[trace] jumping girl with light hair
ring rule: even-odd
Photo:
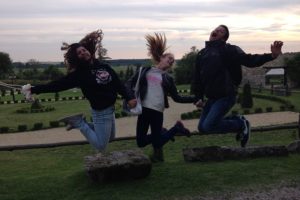
[[[168,99],[167,95],[170,95],[175,102],[182,103],[193,103],[196,99],[192,96],[182,96],[178,94],[176,86],[172,77],[166,72],[171,68],[174,63],[174,56],[172,53],[166,52],[167,48],[166,45],[167,41],[164,34],[155,33],[154,35],[146,35],[145,38],[147,42],[148,54],[152,59],[155,65],[151,67],[142,67],[140,74],[139,69],[127,82],[126,86],[133,96],[134,92],[133,89],[138,79],[139,73],[140,75],[139,82],[139,88],[136,92],[141,100],[142,106],[142,114],[139,115],[137,120],[136,135],[136,139],[138,147],[144,147],[147,145],[152,144],[153,148],[153,154],[150,159],[154,162],[161,162],[164,160],[163,155],[163,145],[167,143],[170,140],[174,140],[175,134],[180,133],[190,137],[190,131],[184,127],[183,122],[177,121],[173,127],[168,130],[163,128],[163,113],[164,109],[169,107]],[[150,125],[151,133],[147,134]]]

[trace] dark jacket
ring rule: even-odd
[[[169,106],[167,95],[170,95],[172,99],[176,102],[181,103],[191,103],[195,102],[195,97],[193,96],[182,96],[178,94],[176,86],[173,79],[168,73],[164,73],[163,75],[162,73],[162,85],[164,94],[164,98],[165,106],[167,109]],[[139,90],[137,93],[139,94],[141,101],[145,98],[147,91],[147,84],[146,76],[147,72],[152,68],[150,67],[143,67],[141,72],[141,76],[139,82]],[[130,95],[134,95],[134,88],[138,78],[139,70],[137,70],[137,72],[127,81],[125,85],[127,90]]]
[[[130,96],[126,91],[125,86],[121,82],[117,75],[114,71],[108,64],[99,62],[98,60],[95,60],[94,64],[83,68],[80,68],[70,73],[64,77],[56,81],[54,81],[44,85],[38,85],[31,88],[31,92],[36,94],[43,93],[57,92],[77,87],[81,88],[83,94],[89,101],[92,108],[96,110],[101,110],[113,105],[114,105],[118,93],[122,95],[126,100],[134,99],[134,96]]]
[[[272,55],[270,54],[246,54],[242,49],[237,46],[229,44],[223,41],[207,41],[204,49],[199,52],[196,59],[195,70],[193,84],[194,91],[197,99],[203,99],[204,95],[205,97],[210,98],[216,99],[231,95],[236,95],[237,91],[237,88],[241,82],[242,78],[242,72],[241,65],[248,67],[258,67],[269,61],[273,60]]]

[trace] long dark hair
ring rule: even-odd
[[[64,61],[66,65],[67,71],[68,73],[73,71],[79,68],[82,63],[82,61],[78,58],[76,50],[81,46],[87,49],[90,53],[93,59],[97,58],[96,57],[96,52],[98,52],[98,56],[100,60],[103,59],[106,53],[105,49],[102,46],[103,33],[101,29],[99,29],[88,34],[82,39],[81,39],[79,43],[74,43],[70,45],[64,42],[63,43],[61,49],[62,50],[66,50],[66,52],[64,55]]]

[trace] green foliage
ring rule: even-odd
[[[23,132],[21,131],[26,131],[27,129],[27,125],[18,125],[18,131]]]
[[[262,113],[263,111],[263,109],[259,107],[260,108],[255,108],[254,112],[257,113]]]
[[[287,67],[286,71],[288,76],[290,79],[291,80],[297,84],[297,86],[300,86],[300,53],[297,53],[293,58],[289,59],[285,59],[285,63]]]
[[[266,107],[266,112],[272,112],[273,108],[271,107]]]
[[[7,133],[9,131],[9,127],[5,126],[1,127],[0,128],[0,133]]]
[[[10,58],[9,54],[2,52],[0,52],[0,78],[3,78],[10,73],[12,73],[12,62]]]
[[[49,123],[50,127],[59,127],[59,121],[50,121]]]
[[[175,76],[175,80],[176,84],[190,84],[192,79],[193,79],[193,74],[195,66],[195,62],[197,54],[200,51],[195,48],[197,47],[192,47],[190,52],[184,55],[177,63],[177,67],[175,69],[174,67]]]
[[[31,106],[31,110],[37,110],[42,108],[43,107],[37,98],[32,104]]]
[[[34,123],[33,130],[39,130],[43,128],[43,123],[41,122],[36,122],[38,123]]]
[[[241,104],[242,108],[252,108],[253,106],[253,101],[251,91],[251,87],[249,83],[246,83],[243,88],[243,91]]]
[[[53,65],[51,65],[43,71],[39,78],[41,80],[56,80],[64,76],[64,73],[61,71],[56,67]]]

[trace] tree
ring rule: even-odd
[[[242,100],[241,104],[242,108],[252,108],[253,106],[253,101],[251,91],[251,86],[249,82],[245,84],[243,88]]]
[[[287,75],[290,79],[292,81],[298,86],[300,86],[300,53],[297,53],[293,58],[289,59],[285,59],[285,63],[287,67],[286,69]]]
[[[192,48],[191,46],[191,51],[183,56],[177,63],[177,67],[175,69],[174,67],[175,76],[175,80],[176,84],[190,84],[192,79],[193,79],[193,74],[195,66],[195,62],[197,54],[199,51],[194,45]]]
[[[62,72],[56,67],[52,65],[51,65],[43,71],[40,79],[49,80],[56,80],[64,76],[63,72]]]
[[[12,62],[9,56],[9,54],[2,52],[0,52],[0,78],[3,78],[8,74],[12,72]]]

